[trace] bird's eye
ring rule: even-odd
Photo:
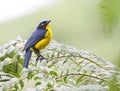
[[[44,26],[44,23],[42,23],[41,26]]]

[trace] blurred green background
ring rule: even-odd
[[[0,45],[2,45],[7,42],[11,40],[16,38],[18,35],[22,36],[23,39],[28,39],[28,38],[35,29],[38,24],[40,20],[45,19],[51,19],[51,27],[53,34],[53,39],[59,42],[64,44],[73,46],[79,49],[91,50],[92,51],[96,54],[100,55],[101,56],[107,60],[112,62],[117,65],[120,66],[119,62],[120,56],[120,30],[119,32],[120,27],[118,25],[115,29],[110,35],[105,33],[103,26],[102,17],[100,16],[98,7],[101,0],[57,0],[56,3],[51,6],[49,6],[46,8],[41,9],[33,13],[28,14],[24,16],[8,21],[1,23],[0,24]]]

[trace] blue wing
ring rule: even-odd
[[[47,30],[37,30],[39,29],[35,30],[27,41],[25,45],[24,50],[25,50],[35,45],[36,43],[44,38],[46,31]]]

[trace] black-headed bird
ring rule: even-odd
[[[40,22],[36,29],[32,34],[28,40],[27,41],[23,50],[27,51],[26,52],[24,62],[23,68],[28,68],[28,66],[31,56],[31,55],[33,51],[36,55],[37,53],[37,57],[36,60],[38,60],[41,56],[42,60],[44,57],[40,54],[40,50],[45,48],[49,43],[52,37],[52,34],[51,29],[49,24],[50,22],[50,20],[44,20]]]

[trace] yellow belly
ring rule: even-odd
[[[52,37],[52,33],[49,25],[47,25],[47,29],[46,27],[47,31],[45,35],[45,38],[39,41],[35,46],[35,48],[40,50],[45,48],[49,43]]]
[[[49,43],[51,39],[52,38],[45,38],[41,40],[35,45],[35,48],[40,50],[45,48]]]

